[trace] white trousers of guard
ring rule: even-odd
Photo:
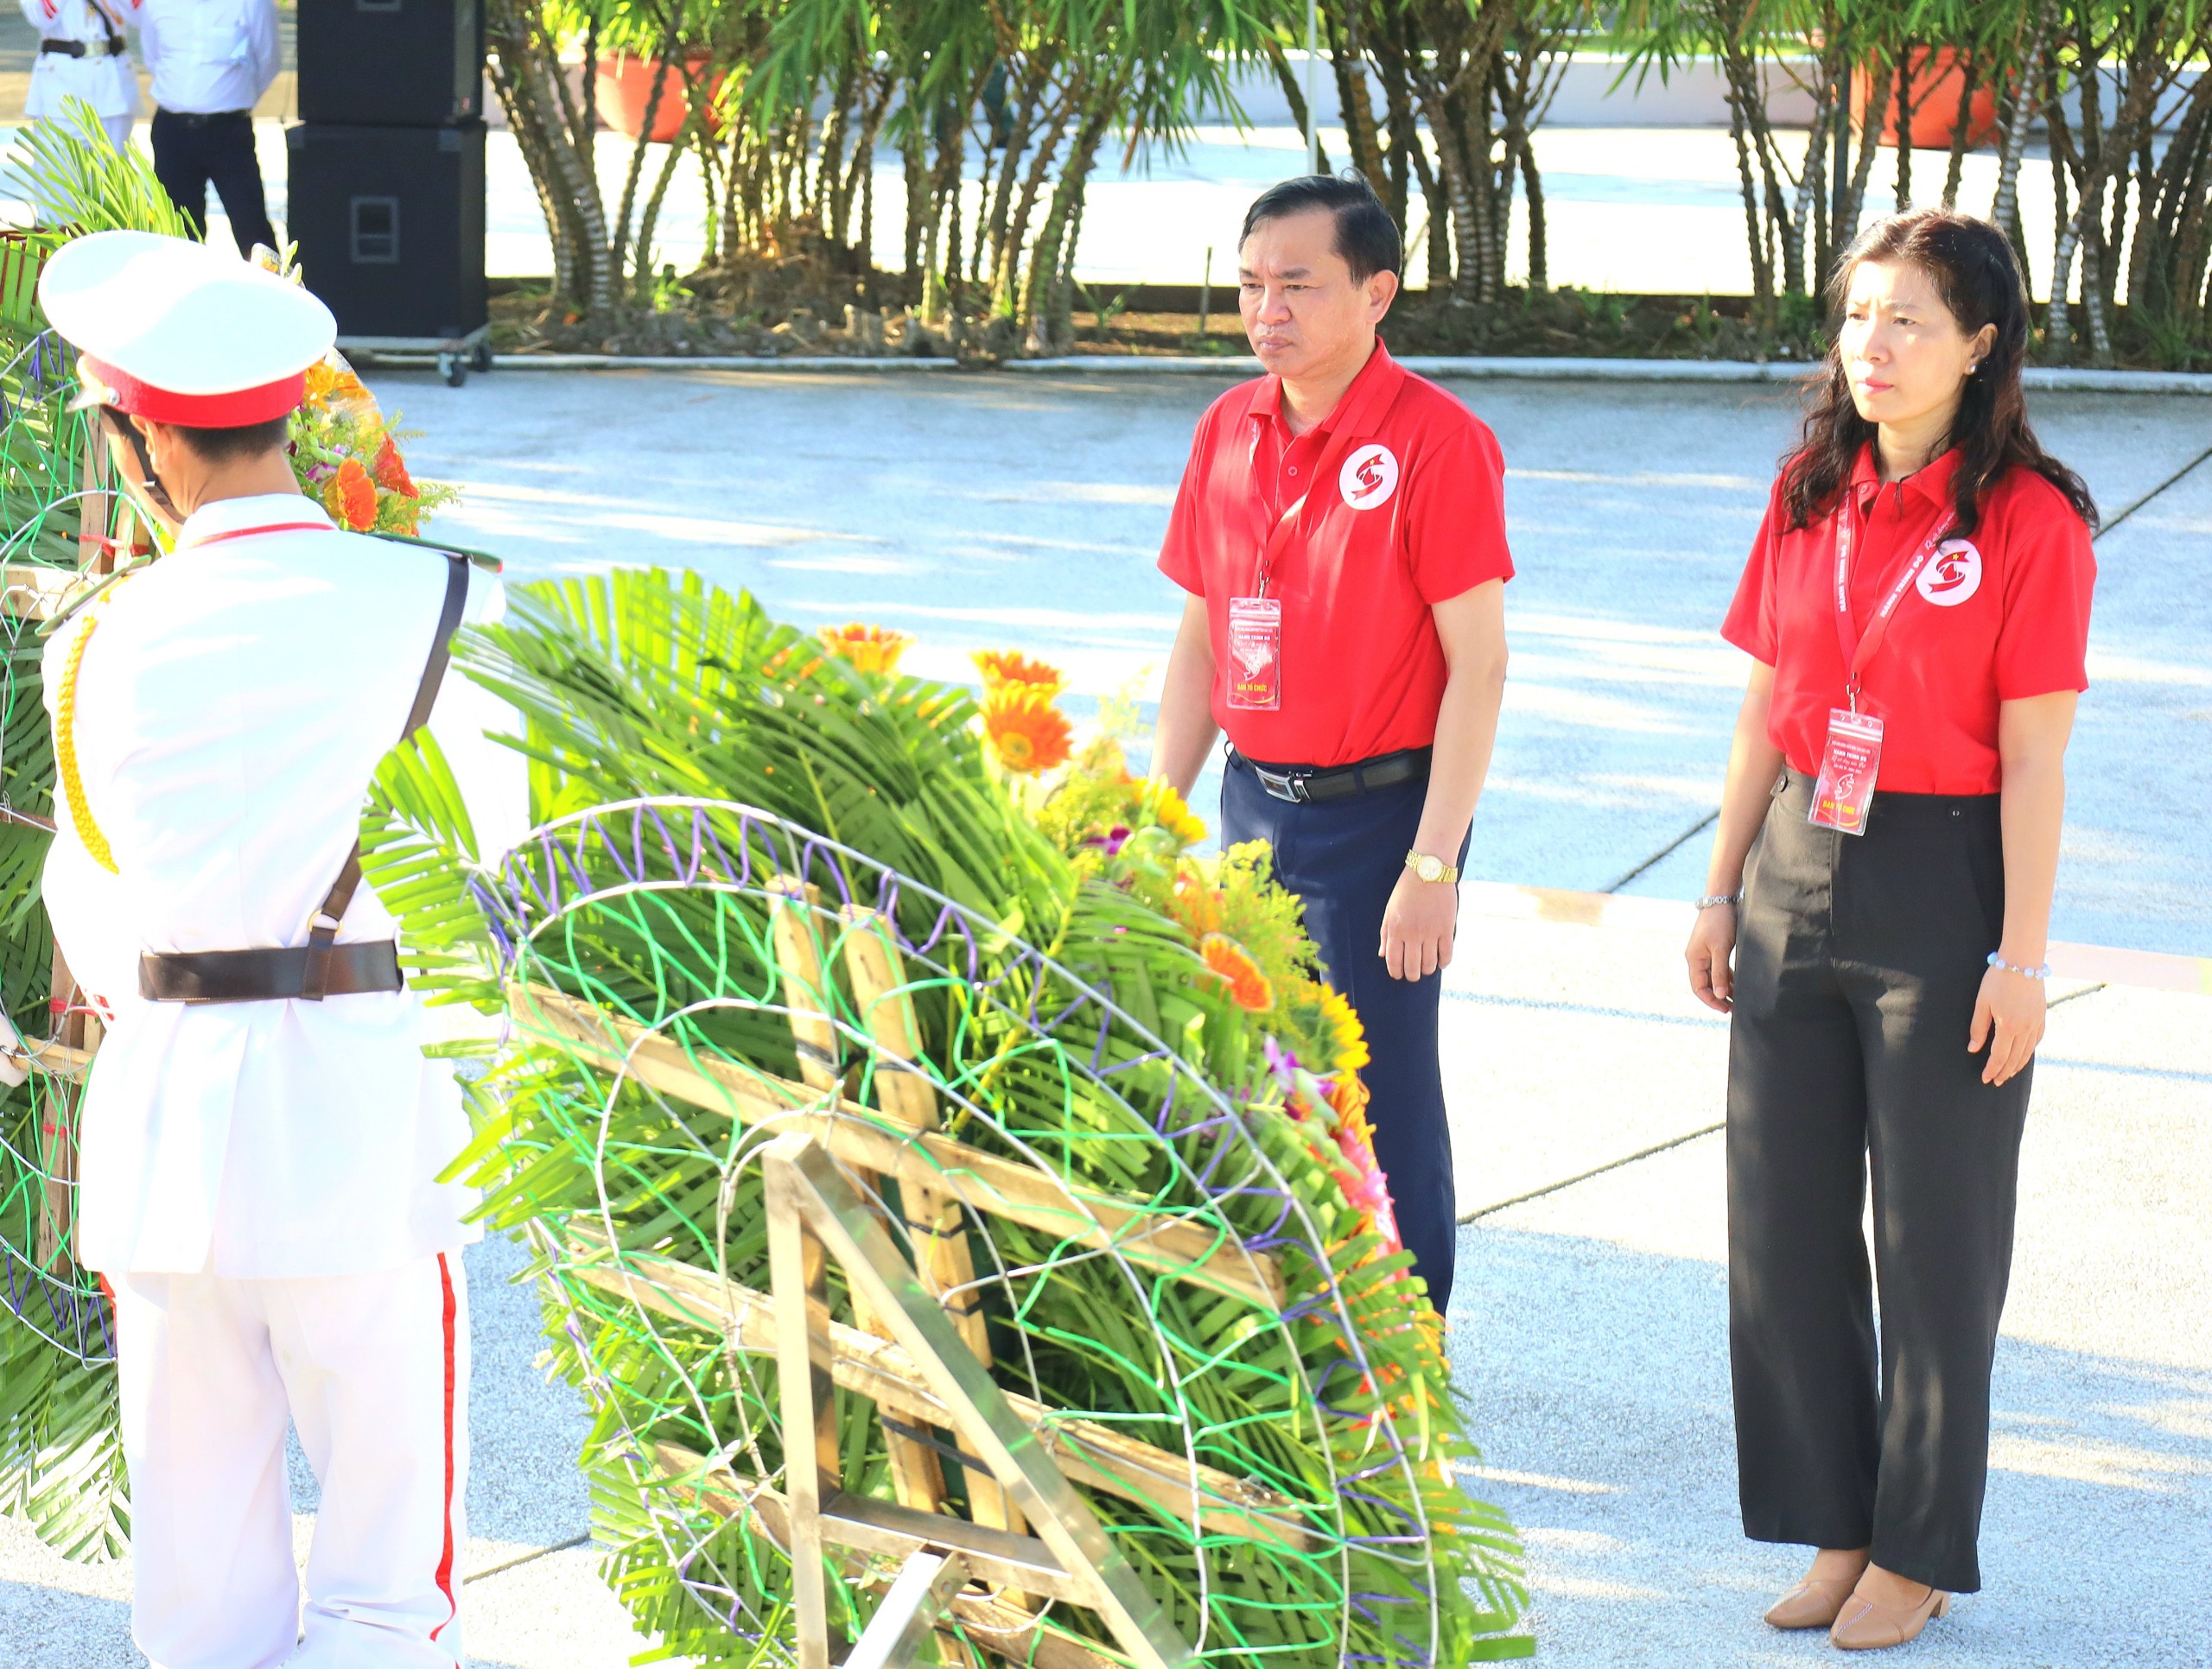
[[[288,1280],[128,1273],[109,1278],[117,1307],[122,1430],[130,1475],[136,1580],[133,1636],[156,1669],[454,1669],[462,1653],[457,1606],[467,1459],[468,1317],[459,1250],[372,1273]],[[302,1615],[285,1453],[288,1414],[321,1486]]]

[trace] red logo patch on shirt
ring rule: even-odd
[[[1379,507],[1393,496],[1399,477],[1399,462],[1386,446],[1371,442],[1355,450],[1346,459],[1339,473],[1339,488],[1344,503],[1355,511]]]
[[[1964,539],[1946,541],[1918,575],[1915,586],[1926,600],[1938,606],[1949,607],[1965,603],[1977,593],[1982,576],[1982,557],[1974,545]]]

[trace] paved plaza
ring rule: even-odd
[[[1493,784],[1478,817],[1460,955],[1447,979],[1446,1057],[1465,1212],[1451,1346],[1486,1463],[1478,1488],[1509,1507],[1527,1535],[1543,1663],[1725,1669],[1824,1659],[1821,1640],[1777,1636],[1757,1619],[1799,1556],[1743,1542],[1736,1522],[1726,1341],[1720,1119],[1726,1027],[1684,990],[1679,955],[1743,671],[1714,634],[1793,416],[1786,390],[1499,382],[1457,386],[1502,438],[1519,577],[1509,590],[1513,676]],[[467,487],[442,530],[504,553],[517,580],[650,562],[690,566],[806,626],[860,618],[916,633],[913,670],[964,679],[969,649],[1018,645],[1071,669],[1077,706],[1157,682],[1178,603],[1150,567],[1193,418],[1230,377],[499,371],[453,391],[424,375],[372,379],[412,428],[416,472]],[[1989,1583],[1901,1659],[1991,1669],[2212,1665],[2199,1616],[2212,1545],[2212,998],[2077,981],[2059,985],[2026,1141],[2018,1260],[1997,1370],[1997,1430],[1983,1558]],[[2055,932],[2064,940],[2212,955],[2212,400],[2044,395],[2032,408],[2047,442],[2084,473],[2117,526],[2098,543],[2101,576]],[[487,1669],[613,1669],[645,1647],[593,1572],[586,1498],[569,1463],[585,1427],[575,1397],[537,1377],[537,1311],[511,1246],[470,1253],[478,1366],[466,1611],[471,1659]],[[128,1567],[69,1567],[0,1522],[0,1650],[45,1669],[126,1666]],[[1529,885],[1630,894],[1594,926],[1529,904]]]

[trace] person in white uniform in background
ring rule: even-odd
[[[40,50],[32,69],[24,109],[25,117],[35,123],[60,116],[66,98],[81,98],[96,113],[112,145],[119,151],[128,148],[139,105],[138,82],[125,38],[126,23],[136,17],[138,0],[18,0],[23,16],[41,33]]]
[[[150,74],[154,111],[150,135],[155,170],[165,190],[199,233],[205,234],[207,189],[212,183],[223,206],[240,255],[250,256],[256,244],[278,248],[269,218],[253,136],[252,111],[282,67],[275,0],[139,0],[140,46]]]
[[[118,231],[67,244],[46,265],[39,298],[54,329],[81,352],[80,375],[134,497],[176,530],[174,550],[118,580],[54,631],[43,660],[60,782],[44,895],[79,998],[111,1017],[84,1093],[77,1257],[112,1290],[136,1564],[134,1638],[159,1669],[452,1669],[463,1657],[456,1608],[467,1463],[468,1319],[461,1259],[473,1193],[436,1179],[469,1134],[449,1063],[423,1057],[430,1023],[397,971],[394,921],[358,876],[357,830],[372,772],[437,687],[452,627],[499,604],[497,581],[442,553],[340,531],[293,483],[284,424],[335,333],[328,310],[304,290],[197,243]],[[302,1623],[283,1452],[288,1416],[323,1487]],[[433,731],[467,706],[467,681],[454,677]]]

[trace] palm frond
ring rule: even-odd
[[[16,174],[43,223],[83,233],[111,230],[136,230],[184,238],[198,236],[155,175],[150,162],[134,148],[115,149],[92,106],[73,96],[64,100],[61,113],[20,129],[5,160]]]

